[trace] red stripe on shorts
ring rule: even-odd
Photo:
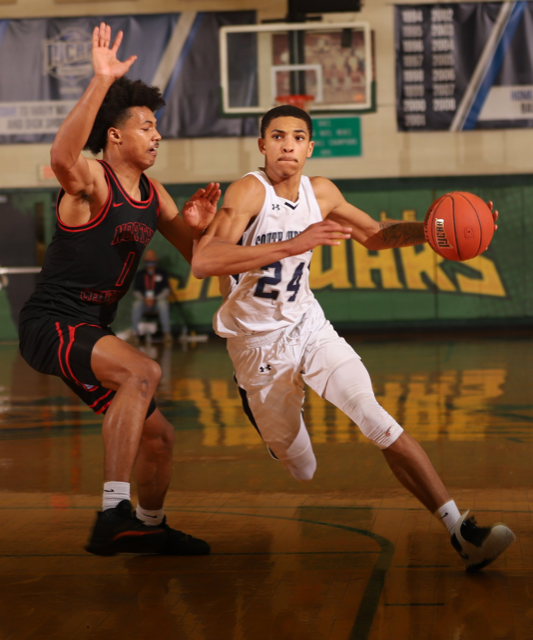
[[[68,377],[65,372],[61,359],[61,350],[63,346],[64,343],[63,336],[60,326],[59,322],[56,322],[56,329],[58,333],[60,342],[58,350],[58,358],[62,372],[65,377]]]
[[[105,411],[110,405],[112,401],[111,399],[109,402],[97,411],[94,413],[99,414]]]
[[[70,353],[72,347],[75,341],[75,330],[79,327],[87,323],[81,323],[73,327],[69,326],[69,344],[67,348],[65,356],[65,360],[71,375],[71,378],[78,384],[82,387],[82,384],[74,375],[69,361]]]
[[[89,405],[90,408],[94,408],[97,404],[103,400],[111,393],[112,393],[112,390],[109,390],[108,392],[101,397],[96,400],[93,404]]]

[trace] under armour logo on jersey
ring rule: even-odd
[[[278,204],[272,204],[272,210],[280,210],[280,205]]]
[[[259,367],[260,372],[262,373],[266,371],[271,371],[272,369],[271,365],[270,364],[266,364],[264,365]]]

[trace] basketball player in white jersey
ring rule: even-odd
[[[468,570],[479,570],[494,560],[516,539],[512,531],[502,524],[479,528],[467,512],[461,515],[421,446],[376,402],[369,375],[359,357],[331,326],[309,287],[309,266],[314,246],[335,245],[350,237],[372,251],[425,243],[423,222],[378,222],[346,201],[333,182],[321,177],[309,178],[301,173],[313,150],[312,122],[307,113],[293,106],[280,106],[268,112],[262,120],[259,150],[265,157],[265,168],[246,175],[228,187],[223,206],[195,248],[192,264],[195,277],[220,276],[223,303],[214,320],[215,332],[226,339],[245,411],[275,458],[299,481],[311,480],[316,469],[316,460],[303,418],[304,383],[347,414],[368,438],[379,447],[396,478],[443,523]]]

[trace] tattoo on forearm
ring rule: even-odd
[[[408,246],[424,243],[425,239],[423,228],[423,223],[419,222],[386,221],[379,224],[381,230],[380,235],[385,245],[390,248]]]

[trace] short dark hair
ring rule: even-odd
[[[261,121],[261,137],[264,138],[268,127],[273,120],[279,117],[294,117],[303,120],[306,124],[309,134],[309,138],[312,139],[313,135],[313,127],[311,118],[307,112],[300,108],[292,105],[281,105],[270,110],[264,115]]]
[[[118,126],[131,116],[129,109],[133,107],[147,107],[154,113],[166,104],[158,87],[149,86],[140,80],[133,81],[125,77],[121,77],[114,82],[109,89],[98,112],[91,132],[84,148],[89,150],[95,155],[106,148],[107,140],[107,133],[109,128]]]

